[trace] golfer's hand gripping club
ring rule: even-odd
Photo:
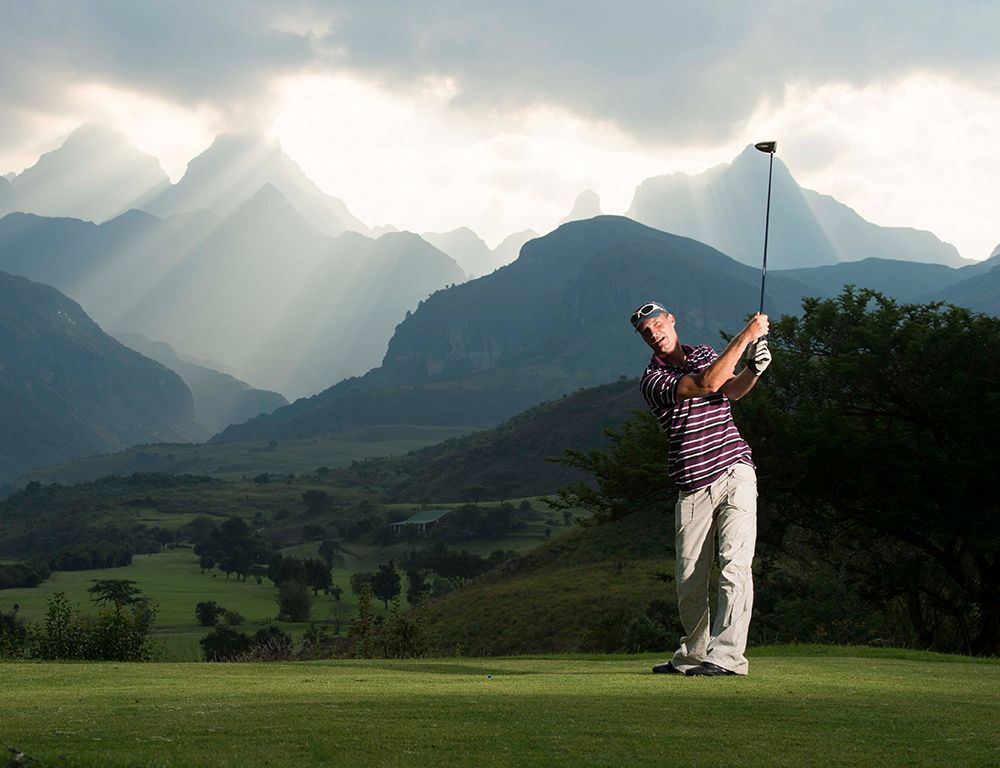
[[[772,357],[768,345],[767,339],[763,337],[748,345],[746,352],[746,366],[755,377],[759,377],[770,364]]]
[[[766,337],[769,331],[769,323],[768,316],[762,313],[756,313],[747,324],[743,332],[749,342],[746,349],[745,360],[747,367],[754,376],[759,376],[767,367],[771,360],[771,354],[767,344]]]

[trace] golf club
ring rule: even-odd
[[[760,307],[759,312],[763,315],[767,254],[770,200],[771,194],[771,183],[773,163],[773,157],[776,150],[776,141],[768,141],[755,143],[755,148],[759,151],[769,154],[769,166],[765,228],[760,299]]]

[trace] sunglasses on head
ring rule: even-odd
[[[656,312],[661,312],[666,313],[665,308],[656,303],[650,302],[642,306],[633,313],[630,318],[630,321],[634,328],[642,319]]]

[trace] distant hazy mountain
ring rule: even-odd
[[[157,159],[138,150],[124,137],[109,129],[88,123],[74,131],[59,148],[41,156],[35,164],[18,175],[12,183],[18,197],[16,209],[45,216],[71,217],[96,222],[105,221],[140,203],[151,195],[169,186],[169,180]]]
[[[52,285],[75,299],[105,328],[122,328],[121,319],[145,304],[149,295],[156,291],[162,279],[191,257],[195,249],[221,224],[217,216],[204,212],[172,217],[165,221],[146,213],[133,210],[100,225],[75,219],[42,217],[30,214],[14,213],[0,219],[0,269]]]
[[[138,443],[171,441],[180,442],[204,439],[206,433],[195,423],[191,393],[177,374],[127,348],[102,332],[78,305],[51,287],[0,271],[0,478],[11,478],[27,470],[88,455],[119,450]]]
[[[17,194],[9,180],[4,177],[0,177],[0,216],[5,216],[7,213],[18,210],[18,199]]]
[[[923,298],[924,301],[937,300],[945,301],[980,312],[996,315],[1000,315],[1000,264],[995,263],[988,272],[975,274],[942,289],[933,291]]]
[[[120,333],[114,336],[124,345],[159,363],[178,374],[191,391],[194,401],[194,414],[198,423],[210,433],[218,432],[231,424],[241,423],[262,413],[268,413],[289,403],[280,393],[253,388],[248,384],[228,374],[186,361],[169,344],[151,340],[140,334]]]
[[[943,242],[929,231],[900,227],[885,227],[873,224],[864,219],[852,209],[833,198],[804,188],[803,193],[819,224],[831,242],[839,259],[843,261],[854,261],[867,258],[892,259],[957,267],[973,264],[972,260],[962,259],[953,245]],[[776,209],[772,207],[772,214],[776,214]]]
[[[346,230],[367,232],[368,228],[349,212],[343,201],[322,192],[282,150],[277,141],[269,141],[257,136],[228,134],[218,137],[208,149],[190,161],[185,174],[178,183],[140,206],[146,211],[162,216],[202,209],[226,216],[251,199],[265,185],[274,186],[313,228],[324,234],[335,236]]]
[[[829,197],[801,188],[778,157],[774,161],[767,267],[777,269],[802,268],[870,258],[893,259],[961,266],[967,263],[950,244],[944,243],[930,233],[912,229],[879,227],[863,219],[852,210]],[[637,188],[628,216],[654,227],[698,239],[713,246],[744,264],[759,265],[762,259],[767,188],[768,158],[750,146],[730,164],[719,165],[699,175],[674,174],[647,179]]]
[[[720,344],[719,330],[737,331],[757,304],[759,273],[696,241],[660,232],[625,218],[604,216],[565,225],[525,245],[518,261],[487,276],[435,293],[396,329],[381,367],[361,378],[349,379],[323,392],[242,425],[231,427],[212,440],[222,441],[296,435],[300,437],[375,424],[421,424],[492,426],[527,407],[580,388],[637,375],[648,360],[648,350],[627,324],[628,313],[643,300],[658,298],[675,311],[682,340]],[[767,286],[771,313],[795,312],[807,287],[777,275]]]
[[[532,230],[524,230],[512,234],[505,238],[493,251],[493,258],[497,268],[511,263],[518,258],[522,247],[530,240],[537,238],[539,235]]]
[[[266,184],[255,196],[223,220],[205,211],[162,219],[134,210],[100,226],[75,220],[12,214],[0,220],[0,268],[54,285],[76,299],[102,326],[166,340],[180,349],[197,351],[199,355],[225,361],[240,378],[291,397],[313,394],[346,377],[361,374],[380,362],[396,325],[434,291],[466,277],[453,260],[413,234],[387,234],[375,241],[352,232],[333,239],[314,230],[275,187]]]
[[[573,221],[591,218],[602,214],[599,196],[592,190],[588,189],[580,193],[576,198],[573,207],[567,216],[559,224],[564,224]]]
[[[533,230],[526,230],[511,234],[491,251],[485,242],[473,231],[464,227],[445,233],[421,233],[422,238],[454,259],[470,279],[487,275],[499,268],[511,263],[518,257],[521,247],[528,241],[538,236]]]
[[[444,233],[425,232],[420,235],[426,241],[455,260],[469,278],[490,274],[496,267],[491,250],[487,245],[477,234],[467,227],[461,227],[455,230]]]
[[[894,260],[870,258],[855,262],[847,262],[826,266],[800,269],[776,270],[769,274],[790,277],[810,287],[816,296],[831,297],[840,294],[846,284],[873,289],[905,302],[918,301],[930,293],[941,289],[965,278],[965,269],[957,269],[939,264],[924,264]]]

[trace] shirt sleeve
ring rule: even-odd
[[[666,408],[673,408],[677,402],[676,394],[678,383],[684,374],[663,370],[649,371],[642,379],[640,385],[642,394],[649,408],[654,411]]]

